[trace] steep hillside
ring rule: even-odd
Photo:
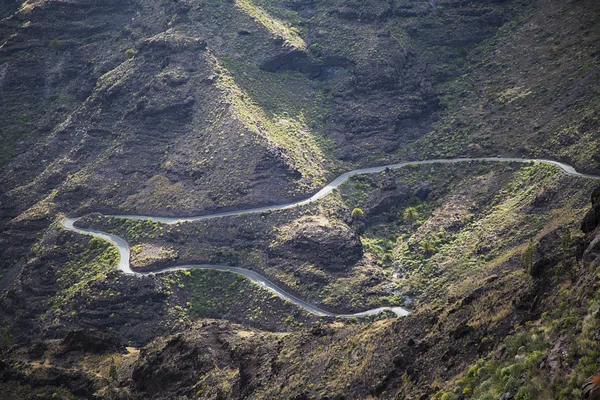
[[[170,224],[109,216],[126,214],[181,217],[290,202],[308,197],[344,171],[411,160],[499,155],[564,161],[581,171],[599,173],[600,7],[596,1],[522,0],[318,0],[109,0],[17,0],[0,4],[0,392],[14,398],[317,398],[490,399],[579,398],[584,380],[596,371],[600,348],[597,344],[598,180],[566,174],[557,167],[535,163],[477,162],[412,166],[354,177],[322,199],[300,207],[200,221]],[[131,267],[138,271],[157,271],[170,266],[206,263],[241,267],[261,274],[291,294],[333,313],[350,313],[383,306],[406,306],[413,314],[399,319],[389,312],[367,318],[319,317],[238,275],[210,270],[190,270],[138,277],[121,273],[116,249],[104,241],[65,230],[60,223],[65,216],[82,216],[77,225],[118,235],[131,244]]]
[[[464,53],[466,74],[442,87],[446,109],[444,119],[435,125],[433,130],[418,140],[417,148],[425,155],[432,156],[463,154],[500,154],[523,155],[564,160],[581,169],[595,171],[599,170],[598,147],[599,129],[597,117],[600,105],[600,55],[597,44],[600,33],[600,15],[598,4],[592,1],[571,3],[549,1],[534,3],[534,8],[524,8],[522,14],[510,24],[505,25],[494,38],[484,44]]]
[[[296,333],[270,333],[221,321],[205,320],[182,332],[158,339],[142,349],[120,345],[116,336],[79,330],[59,340],[46,340],[25,348],[14,348],[6,354],[12,361],[2,366],[2,380],[5,392],[17,396],[60,396],[124,398],[171,398],[176,395],[185,398],[429,398],[442,399],[475,398],[580,398],[583,380],[595,370],[599,347],[594,336],[597,326],[598,211],[597,189],[592,209],[586,214],[582,228],[586,234],[569,243],[553,234],[542,237],[537,246],[539,260],[525,269],[517,267],[509,274],[498,274],[479,284],[475,290],[462,297],[449,298],[446,305],[437,309],[418,311],[408,317],[365,324],[326,322]]]

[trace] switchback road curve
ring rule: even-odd
[[[579,173],[572,166],[552,160],[497,157],[482,157],[480,158],[461,158],[412,161],[354,170],[341,175],[308,199],[286,204],[269,206],[190,217],[162,217],[139,215],[112,215],[111,217],[136,220],[150,220],[167,224],[205,220],[225,217],[289,209],[302,206],[318,200],[326,196],[348,180],[352,176],[364,174],[377,173],[390,169],[398,169],[408,166],[434,164],[452,164],[476,161],[529,163],[530,162],[547,164],[557,166],[565,173],[572,176],[593,179],[600,179],[600,176]],[[390,310],[398,316],[407,316],[411,312],[401,307],[382,307],[352,314],[338,314],[321,309],[285,291],[261,275],[248,269],[219,265],[185,265],[165,268],[150,272],[137,272],[132,270],[130,264],[130,251],[128,242],[118,236],[95,230],[85,229],[74,227],[78,218],[65,218],[62,222],[62,226],[67,230],[104,239],[117,247],[120,256],[119,268],[123,273],[137,276],[168,273],[172,271],[192,269],[210,269],[230,272],[242,275],[272,291],[281,298],[290,302],[316,315],[348,318],[375,315],[385,310]]]

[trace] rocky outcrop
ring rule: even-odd
[[[598,226],[600,222],[600,187],[592,192],[591,198],[591,202],[592,208],[588,211],[581,224],[581,230],[585,233],[589,233],[595,230]]]
[[[186,35],[176,31],[169,30],[154,36],[143,41],[139,49],[140,53],[146,55],[150,54],[155,57],[163,57],[184,51],[192,51],[196,52],[205,50],[207,47],[207,43],[203,40],[199,38],[186,36]]]
[[[64,354],[77,351],[91,353],[122,352],[125,350],[116,336],[95,330],[87,329],[70,331],[66,337],[62,339],[60,347],[60,353]]]
[[[266,59],[260,64],[260,68],[268,72],[274,72],[282,70],[287,70],[308,71],[311,69],[307,61],[308,58],[306,52],[301,50],[292,48],[292,49],[285,50],[280,53]]]
[[[333,271],[346,271],[352,268],[361,258],[363,253],[359,235],[347,226],[340,223],[325,225],[306,223],[293,228],[289,235],[285,240],[270,248],[269,253],[270,258],[290,258],[311,263],[320,268]]]
[[[141,354],[137,365],[132,374],[136,391],[147,394],[150,398],[155,398],[158,393],[169,393],[174,397],[184,396],[191,392],[199,377],[205,374],[215,367],[214,353],[207,348],[206,338],[198,337],[193,341],[178,335],[168,339],[165,343],[153,348],[145,349]]]

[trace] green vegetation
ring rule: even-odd
[[[539,369],[540,360],[548,350],[549,346],[544,340],[544,331],[537,329],[535,333],[523,332],[505,339],[506,349],[502,361],[492,360],[488,361],[480,360],[467,371],[463,378],[454,382],[458,389],[449,393],[439,392],[433,399],[446,399],[450,400],[458,398],[457,393],[461,394],[467,398],[480,399],[494,399],[504,393],[513,393],[515,399],[526,400],[538,399],[544,390],[535,379],[534,375]],[[528,384],[523,384],[523,377]]]
[[[235,301],[252,294],[253,289],[255,289],[249,281],[243,277],[235,274],[211,270],[197,271],[184,271],[178,274],[178,281],[177,285],[182,289],[187,287],[190,294],[190,304],[187,311],[193,316],[197,318],[218,317],[223,317],[229,310]]]
[[[454,382],[453,387],[437,393],[434,399],[456,399],[461,392],[468,399],[493,399],[504,393],[513,393],[516,399],[527,399],[550,398],[564,400],[582,397],[580,389],[585,379],[596,372],[596,360],[600,354],[600,346],[593,337],[600,324],[597,317],[600,309],[600,301],[597,294],[588,303],[587,308],[580,309],[572,305],[573,298],[568,289],[564,287],[559,294],[560,307],[552,312],[544,313],[539,320],[528,324],[525,328],[507,337],[504,341],[504,351],[500,359],[493,352],[480,359],[459,379]],[[552,358],[571,366],[569,374],[557,376],[551,381],[547,369]]]
[[[114,358],[111,358],[111,362],[109,372],[109,378],[114,381],[117,381],[118,379],[117,365],[116,364]]]
[[[52,39],[49,44],[50,48],[57,53],[58,53],[59,50],[61,46],[61,41],[57,39]]]
[[[127,237],[130,240],[135,241],[138,239],[152,239],[157,238],[159,232],[164,231],[164,226],[156,222],[149,220],[123,220],[123,226],[126,231]]]
[[[416,208],[411,206],[412,207],[407,207],[404,211],[403,216],[404,222],[411,227],[417,222],[418,218],[418,212]]]
[[[421,240],[420,246],[421,250],[425,253],[426,256],[431,254],[432,253],[436,250],[435,246],[428,240],[423,240],[422,242]]]
[[[127,59],[133,59],[136,53],[134,49],[127,49],[124,53]]]
[[[573,240],[572,233],[570,228],[566,228],[563,232],[560,237],[561,241],[561,249],[565,252],[572,246],[573,242]]]
[[[7,349],[11,348],[14,344],[14,340],[7,328],[3,328],[0,334],[0,349]]]
[[[314,155],[323,154],[328,162],[335,163],[334,148],[334,141],[325,134],[329,128],[329,110],[324,93],[325,85],[309,79],[301,73],[290,71],[283,71],[275,73],[263,71],[255,65],[246,61],[236,60],[228,56],[223,56],[220,60],[239,88],[248,98],[248,105],[240,104],[241,113],[252,112],[253,105],[259,107],[266,117],[276,123],[273,132],[276,142],[284,144],[288,142],[276,138],[283,134],[292,137],[288,141],[295,137],[298,144]]]
[[[280,327],[300,325],[312,318],[311,314],[306,313],[290,303],[281,299],[270,291],[237,274],[209,269],[205,270],[186,270],[168,274],[161,278],[171,286],[173,290],[186,298],[185,306],[176,306],[192,319],[207,318],[223,318],[246,323],[251,325],[268,326],[275,324]]]
[[[520,264],[522,268],[528,271],[530,271],[532,267],[535,260],[535,253],[536,249],[535,244],[532,239],[530,240],[525,250],[522,252],[521,257]]]
[[[324,177],[326,157],[307,123],[305,111],[299,111],[297,115],[275,114],[259,106],[237,83],[234,76],[224,66],[220,66],[218,86],[227,97],[235,110],[236,115],[243,123],[246,129],[258,136],[274,142],[289,154],[292,164],[302,175],[306,179],[302,182],[309,187],[315,187],[326,182]]]
[[[57,310],[70,301],[76,293],[81,292],[90,282],[102,278],[107,272],[115,269],[119,259],[118,250],[110,244],[98,238],[93,238],[88,241],[87,246],[82,248],[82,245],[75,244],[73,249],[76,253],[76,257],[62,265],[58,271],[56,280],[59,290],[53,297],[50,302],[53,310]]]
[[[273,36],[282,38],[290,45],[300,49],[306,49],[306,44],[300,36],[297,28],[291,26],[287,23],[277,18],[255,4],[254,4],[253,0],[236,0],[235,3],[243,12],[254,18],[272,34]]]
[[[535,242],[550,229],[563,225],[561,231],[565,233],[577,214],[581,215],[587,207],[587,195],[593,186],[593,182],[566,176],[556,168],[540,164],[520,166],[518,170],[506,164],[477,163],[469,165],[457,165],[450,169],[443,166],[408,168],[379,175],[353,178],[339,190],[345,204],[355,204],[368,211],[380,194],[373,188],[378,186],[381,179],[393,179],[405,193],[417,190],[424,181],[437,193],[431,200],[423,201],[405,194],[402,201],[377,213],[369,212],[369,219],[361,239],[365,252],[373,256],[376,264],[389,274],[400,271],[406,278],[393,281],[401,291],[412,293],[443,303],[443,295],[432,295],[438,291],[455,294],[467,293],[492,269],[507,263],[513,255],[523,254],[523,261],[529,270],[534,262]],[[568,188],[571,196],[558,195],[557,187]],[[530,242],[529,246],[518,247],[524,242]],[[552,199],[544,204],[542,199]]]
[[[351,215],[353,219],[362,219],[364,215],[364,213],[362,209],[358,208],[354,208],[352,211]]]

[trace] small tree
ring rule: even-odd
[[[361,219],[364,217],[364,213],[362,209],[358,208],[354,208],[352,211],[351,215],[353,220],[354,219],[357,220],[357,219]]]
[[[410,207],[406,208],[404,212],[403,217],[405,223],[412,227],[417,221],[418,219],[418,212],[415,207]]]
[[[129,49],[125,51],[125,55],[127,59],[131,59],[134,58],[135,54],[135,50],[134,50],[130,48],[131,49]]]
[[[521,256],[520,264],[523,269],[530,270],[533,265],[535,253],[535,245],[532,239],[528,243],[527,247]]]
[[[435,251],[435,247],[430,241],[426,240],[425,240],[421,242],[420,246],[422,251],[427,255],[428,255],[434,252]]]
[[[101,248],[104,244],[105,243],[102,239],[95,237],[93,237],[88,243],[88,249],[93,251],[94,250]]]
[[[12,347],[14,343],[12,336],[9,332],[5,327],[0,335],[0,349],[3,349]]]
[[[111,364],[109,372],[109,378],[115,381],[118,379],[118,375],[117,368],[114,358],[111,358]]]
[[[571,231],[567,228],[560,237],[561,241],[561,249],[565,252],[569,249],[572,243]]]

